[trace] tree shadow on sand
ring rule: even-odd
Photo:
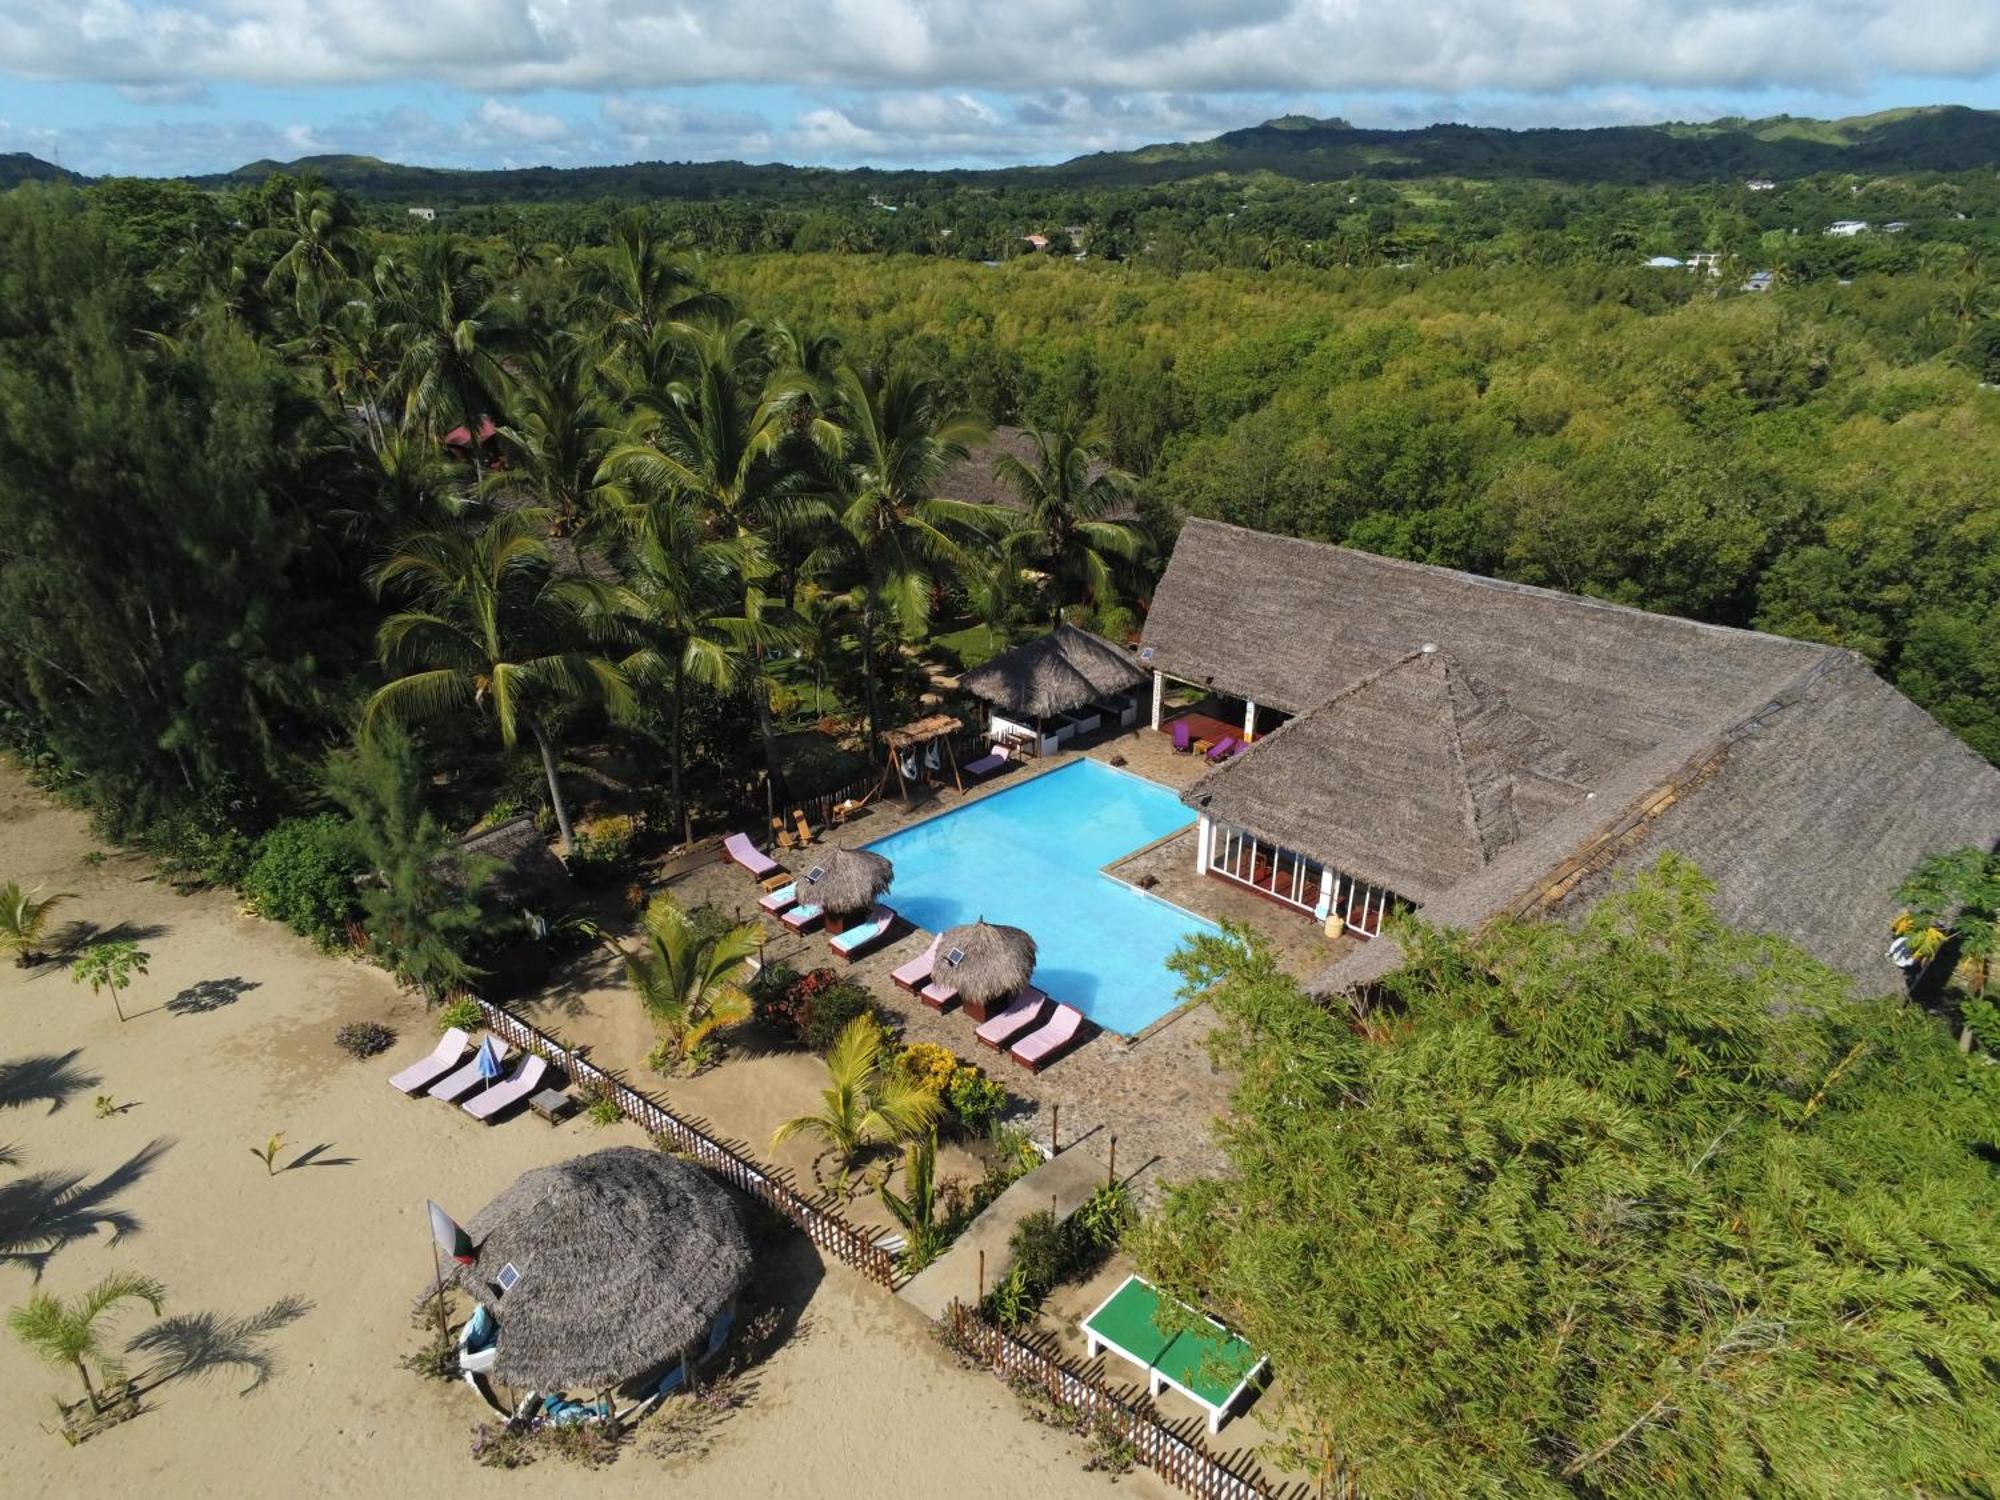
[[[127,1346],[127,1353],[155,1358],[158,1362],[146,1370],[137,1383],[148,1394],[166,1382],[187,1379],[200,1380],[226,1369],[247,1371],[252,1379],[237,1395],[246,1396],[268,1382],[279,1369],[277,1357],[265,1344],[270,1336],[309,1313],[315,1304],[303,1297],[287,1295],[261,1311],[237,1319],[210,1312],[178,1314],[163,1318],[132,1339]]]
[[[163,924],[120,922],[108,927],[86,919],[78,919],[68,923],[58,931],[52,940],[51,951],[57,963],[66,966],[78,957],[89,947],[102,942],[128,941],[142,944],[165,935],[170,929]]]
[[[101,1076],[83,1071],[75,1065],[82,1049],[74,1049],[62,1055],[40,1055],[0,1062],[0,1110],[47,1102],[49,1115],[60,1111],[71,1097],[102,1084]]]
[[[137,1217],[112,1201],[146,1176],[174,1142],[160,1137],[93,1184],[84,1173],[65,1170],[43,1171],[0,1182],[0,1265],[15,1264],[28,1269],[38,1280],[50,1259],[70,1243],[108,1232],[112,1244],[143,1227]]]
[[[203,1014],[234,1004],[246,993],[261,987],[261,983],[237,976],[221,979],[204,980],[185,989],[164,1004],[163,1008],[169,1013],[177,1015]]]

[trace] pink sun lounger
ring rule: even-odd
[[[481,1082],[476,1053],[473,1059],[431,1087],[427,1092],[430,1097],[456,1103]],[[511,1050],[508,1044],[496,1037],[492,1039],[498,1056],[504,1062]]]
[[[460,1063],[470,1043],[468,1033],[461,1028],[453,1027],[444,1033],[432,1053],[394,1075],[389,1081],[393,1087],[408,1095],[413,1095],[427,1087]]]
[[[730,834],[725,840],[723,847],[728,858],[743,867],[754,877],[761,879],[778,872],[781,868],[778,863],[757,849],[745,833]]]
[[[1059,1004],[1050,1020],[1012,1045],[1010,1054],[1016,1062],[1034,1072],[1051,1063],[1078,1040],[1084,1023],[1082,1013],[1067,1005]]]
[[[920,1000],[930,1008],[942,1012],[957,1003],[958,993],[955,987],[933,979],[917,992]]]
[[[929,980],[941,940],[941,935],[933,937],[929,945],[916,957],[911,959],[893,971],[890,977],[899,988],[914,993]]]
[[[1018,997],[1006,1008],[978,1027],[975,1034],[980,1042],[996,1050],[1004,1048],[1040,1023],[1049,1003],[1046,994],[1031,984],[1023,989]]]
[[[778,915],[797,903],[797,884],[794,882],[775,889],[761,898],[758,903],[761,910],[767,914]]]
[[[528,1055],[508,1078],[478,1092],[461,1106],[467,1113],[490,1125],[500,1111],[534,1093],[540,1085],[547,1068],[546,1060],[538,1055]]]
[[[805,904],[792,907],[780,917],[782,924],[792,932],[803,933],[818,925],[824,915],[823,908],[815,904]]]

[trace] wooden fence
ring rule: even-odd
[[[1105,1387],[1099,1380],[1052,1348],[1038,1347],[982,1319],[976,1311],[954,1300],[943,1319],[950,1343],[1005,1379],[1029,1382],[1063,1408],[1094,1421],[1109,1421],[1114,1431],[1133,1446],[1137,1460],[1198,1500],[1273,1500],[1279,1493],[1258,1475],[1239,1471],[1208,1451],[1195,1431],[1177,1433],[1144,1408],[1134,1406]]]
[[[561,1069],[585,1092],[612,1099],[626,1117],[743,1191],[763,1201],[798,1225],[816,1246],[893,1290],[898,1280],[897,1260],[867,1231],[848,1222],[824,1202],[806,1199],[792,1189],[784,1174],[744,1156],[572,1051],[549,1035],[490,1001],[475,997],[492,1032],[525,1051],[534,1052]]]

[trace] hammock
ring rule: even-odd
[[[936,775],[941,769],[941,752],[938,742],[933,741],[925,748],[924,759],[924,765],[927,771]]]

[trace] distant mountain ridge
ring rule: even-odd
[[[723,161],[473,170],[405,165],[356,155],[311,156],[288,162],[263,160],[189,180],[211,189],[256,182],[276,172],[314,171],[335,185],[380,201],[439,204],[634,198],[815,200],[854,190],[884,192],[927,186],[1148,186],[1207,176],[1268,173],[1304,181],[1374,178],[1526,178],[1635,186],[1701,183],[1740,177],[1788,178],[1832,171],[1883,173],[1963,171],[2000,164],[2000,111],[1929,105],[1831,121],[1789,116],[1609,127],[1508,129],[1447,123],[1406,130],[1360,128],[1344,120],[1289,115],[1199,141],[1160,144],[1082,156],[1055,165],[940,170],[812,167]],[[19,153],[0,159],[0,187],[31,178],[83,179]]]
[[[74,183],[88,180],[79,175],[27,153],[0,153],[0,191],[28,181],[65,181]]]

